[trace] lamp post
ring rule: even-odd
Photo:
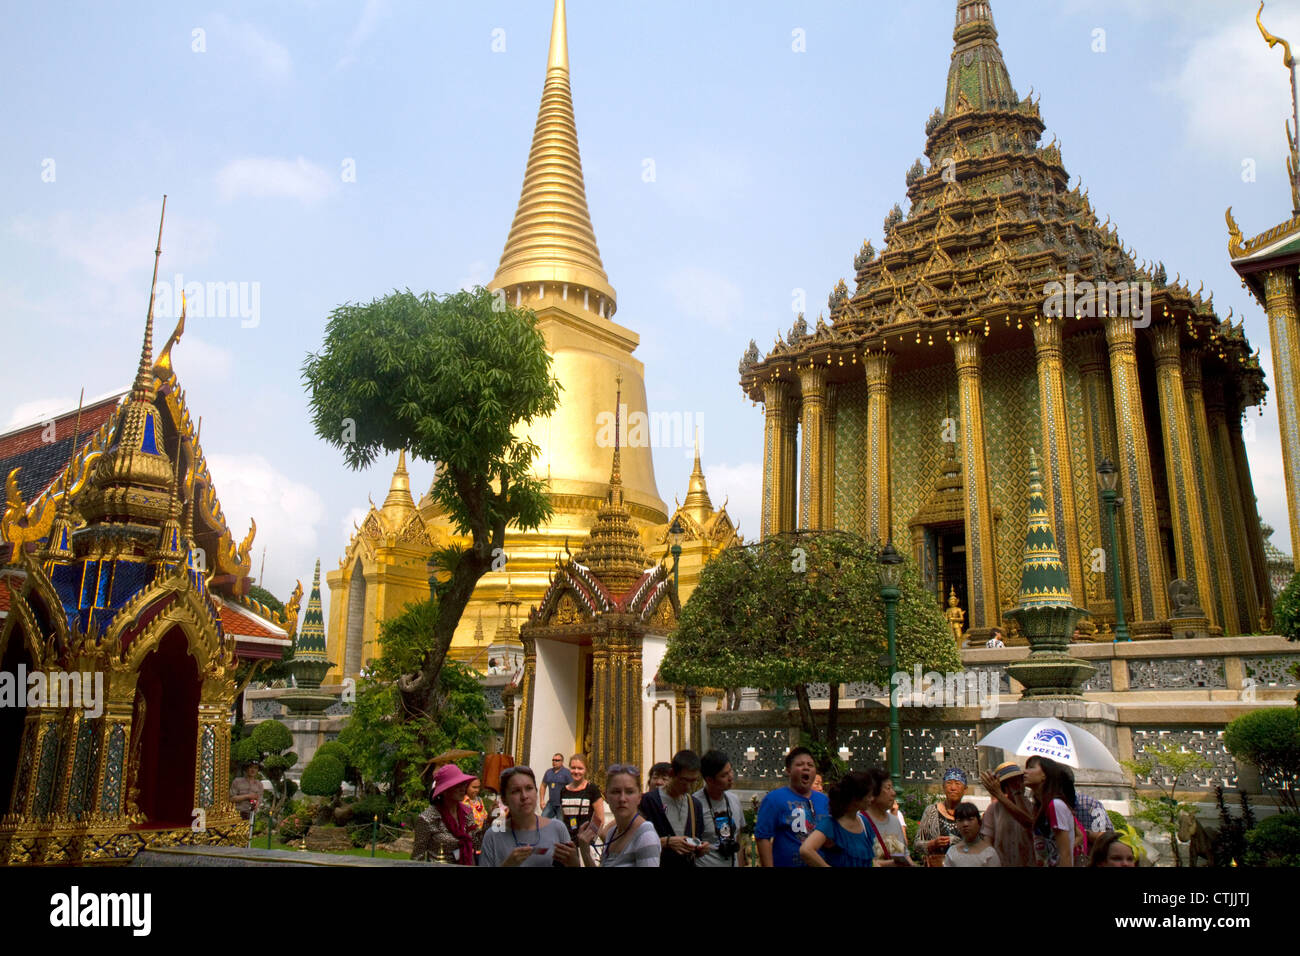
[[[879,568],[880,594],[885,604],[890,683],[889,761],[890,765],[890,774],[896,790],[902,785],[901,757],[902,743],[897,701],[893,689],[893,676],[897,669],[896,630],[896,608],[900,595],[899,585],[901,580],[903,558],[893,546],[891,539],[881,551],[878,558]]]
[[[681,525],[679,517],[675,517],[669,531],[669,538],[671,545],[670,551],[673,556],[673,567],[674,589],[680,603],[679,582],[679,560],[682,552],[681,541],[684,534],[684,530]]]
[[[1125,620],[1119,551],[1117,547],[1115,515],[1119,501],[1116,489],[1119,473],[1113,462],[1107,457],[1102,460],[1097,469],[1097,474],[1102,496],[1107,510],[1110,559],[1116,621],[1115,634],[1115,642],[1127,642],[1131,640]]]

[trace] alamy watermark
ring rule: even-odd
[[[260,281],[203,282],[193,281],[186,283],[182,274],[177,273],[171,283],[164,279],[157,283],[154,296],[155,316],[179,318],[182,306],[181,295],[183,291],[188,318],[240,318],[242,328],[256,328],[260,323]]]
[[[697,429],[703,430],[703,413],[685,411],[665,412],[657,411],[650,413],[635,411],[629,413],[627,404],[622,404],[616,421],[622,425],[621,444],[625,447],[683,448],[689,458],[693,453],[693,444]],[[601,411],[596,416],[596,445],[602,448],[611,448],[615,445],[616,419],[614,411]]]
[[[104,693],[102,672],[27,671],[26,665],[19,662],[16,672],[0,671],[0,707],[24,706],[28,708],[61,707],[83,709],[86,717],[92,719],[100,717],[103,713]]]
[[[1000,678],[995,672],[988,670],[968,670],[946,673],[932,671],[923,673],[918,663],[911,674],[902,670],[894,672],[891,678],[891,703],[900,707],[962,707],[979,706],[981,717],[990,718],[997,716],[1000,705]]]
[[[1147,328],[1151,322],[1151,285],[1150,281],[1094,282],[1085,279],[1077,281],[1073,273],[1067,273],[1064,282],[1056,280],[1046,283],[1043,288],[1044,301],[1043,314],[1051,318],[1075,317],[1084,318],[1110,316],[1134,318],[1133,328]]]

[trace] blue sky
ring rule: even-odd
[[[370,493],[381,502],[394,462],[354,474],[310,431],[299,369],[334,306],[400,289],[444,291],[491,279],[515,211],[543,81],[552,7],[550,0],[479,0],[475,3],[289,2],[11,5],[0,41],[1,119],[8,147],[0,155],[0,317],[7,360],[0,398],[0,430],[129,382],[138,356],[161,193],[169,195],[160,279],[258,285],[260,319],[195,317],[173,357],[193,411],[204,416],[203,443],[236,537],[257,517],[269,588],[284,595],[319,557],[332,569]],[[956,0],[916,2],[568,2],[573,90],[589,204],[606,271],[618,292],[618,322],[640,333],[650,408],[701,419],[703,458],[715,504],[725,497],[748,537],[757,533],[763,420],[736,387],[736,363],[751,337],[763,348],[792,323],[792,289],[806,289],[811,320],[866,238],[881,246],[881,219],[904,195],[904,173],[924,148],[923,123],[943,98]],[[992,0],[1001,46],[1016,90],[1040,93],[1043,118],[1098,211],[1138,253],[1214,291],[1217,311],[1241,314],[1272,382],[1266,323],[1228,267],[1223,211],[1230,204],[1248,236],[1289,215],[1282,125],[1290,110],[1286,73],[1257,33],[1251,0],[1112,2]],[[1256,489],[1278,546],[1290,547],[1273,402],[1247,433]],[[690,465],[688,448],[655,450],[660,496],[683,496]],[[1272,32],[1300,41],[1300,1],[1273,0],[1264,16]],[[432,466],[414,463],[413,484],[427,488]]]

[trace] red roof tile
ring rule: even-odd
[[[286,631],[272,622],[245,608],[233,604],[222,598],[218,597],[223,627],[226,633],[241,636],[278,639],[286,643],[290,640]]]
[[[18,477],[19,489],[29,502],[46,489],[62,471],[73,456],[73,438],[77,428],[77,411],[75,407],[40,422],[0,435],[0,479],[6,477],[13,468],[22,468]],[[78,451],[84,447],[99,428],[111,418],[124,391],[99,400],[81,410],[80,431],[76,433]]]

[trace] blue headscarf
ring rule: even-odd
[[[963,769],[956,767],[951,767],[946,770],[943,776],[943,782],[945,783],[951,780],[956,780],[960,782],[964,785],[968,785],[968,778],[966,773]]]

